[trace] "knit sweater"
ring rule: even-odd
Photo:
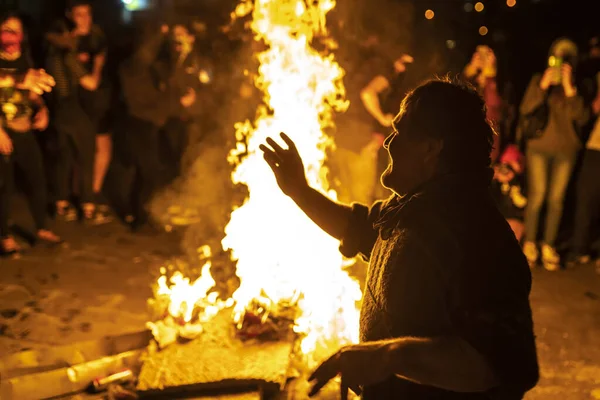
[[[485,393],[457,393],[417,384],[394,377],[380,384],[364,388],[363,399],[368,400],[404,399],[419,400],[480,400],[494,398],[510,400],[521,399],[526,391],[536,384],[538,369],[529,301],[531,278],[529,268],[516,239],[488,193],[488,187],[492,174],[487,173],[441,177],[425,185],[413,195],[375,203],[371,208],[355,204],[348,231],[342,241],[341,250],[344,255],[353,256],[359,253],[370,262],[360,318],[361,341],[374,341],[400,337],[445,337],[457,335],[466,341],[486,359],[500,381],[499,387]]]

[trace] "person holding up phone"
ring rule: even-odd
[[[588,120],[589,114],[577,89],[573,69],[577,62],[578,52],[577,46],[571,40],[562,38],[554,42],[550,49],[548,66],[543,74],[534,74],[520,106],[520,112],[523,116],[533,113],[537,109],[546,105],[548,109],[547,122],[538,137],[529,138],[526,144],[526,153],[528,176],[528,202],[525,215],[525,241],[523,250],[531,266],[536,265],[540,258],[540,252],[537,245],[539,220],[542,207],[546,202],[547,209],[541,246],[541,260],[544,267],[551,272],[561,268],[561,259],[555,248],[559,228],[563,212],[563,204],[567,187],[573,171],[578,153],[582,146],[578,131]]]

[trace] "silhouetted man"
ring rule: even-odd
[[[385,141],[390,160],[381,182],[395,194],[387,200],[374,203],[370,208],[359,204],[348,206],[334,202],[308,186],[302,161],[292,141],[281,134],[289,149],[283,149],[271,137],[261,148],[283,192],[293,199],[310,218],[329,234],[341,240],[341,252],[349,258],[359,254],[370,261],[360,318],[360,344],[344,347],[319,367],[309,379],[315,381],[311,396],[337,375],[341,375],[343,399],[347,398],[348,388],[363,395],[364,400],[413,399],[520,399],[538,381],[538,368],[529,298],[531,276],[527,262],[510,227],[496,208],[488,189],[493,173],[490,169],[490,154],[494,132],[486,120],[484,102],[474,89],[443,80],[424,83],[406,96],[393,123],[394,132]]]

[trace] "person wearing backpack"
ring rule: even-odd
[[[555,248],[555,244],[562,216],[565,193],[575,165],[578,153],[582,146],[578,131],[588,120],[588,112],[585,106],[583,97],[578,93],[572,68],[576,64],[578,52],[577,46],[569,39],[556,40],[550,49],[548,67],[543,74],[533,75],[520,107],[521,123],[521,133],[525,142],[527,165],[528,202],[525,215],[525,242],[523,248],[524,253],[533,268],[540,260],[546,270],[555,271],[561,268],[561,259]],[[537,245],[540,212],[545,203],[547,211],[541,246]]]

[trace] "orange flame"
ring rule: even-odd
[[[295,331],[303,334],[301,349],[311,363],[323,358],[343,344],[358,341],[358,316],[357,303],[361,297],[360,286],[344,269],[350,262],[339,253],[339,242],[317,227],[289,198],[282,194],[258,147],[270,136],[277,137],[280,132],[286,132],[295,142],[304,162],[309,184],[335,200],[337,194],[328,187],[325,164],[327,148],[334,143],[323,131],[333,126],[333,112],[347,109],[342,81],[344,72],[332,55],[323,55],[310,46],[316,36],[324,37],[327,33],[324,17],[336,6],[333,0],[304,1],[300,0],[244,0],[238,6],[232,16],[252,15],[251,27],[257,39],[265,42],[267,49],[257,55],[260,65],[256,86],[263,91],[266,108],[260,110],[256,121],[236,124],[236,138],[246,137],[245,145],[241,141],[230,155],[230,161],[237,160],[240,154],[248,154],[235,168],[232,178],[235,183],[248,185],[249,197],[243,206],[233,211],[222,242],[223,249],[232,251],[232,256],[237,262],[237,274],[241,281],[240,287],[232,296],[235,303],[234,321],[239,322],[246,308],[253,300],[266,297],[275,304],[282,302],[297,304],[302,314],[296,321]],[[168,310],[172,316],[181,316],[188,322],[195,304],[200,303],[214,283],[207,269],[196,282],[191,283],[182,276],[173,276],[170,287],[161,276],[159,293],[168,293],[172,300]]]

